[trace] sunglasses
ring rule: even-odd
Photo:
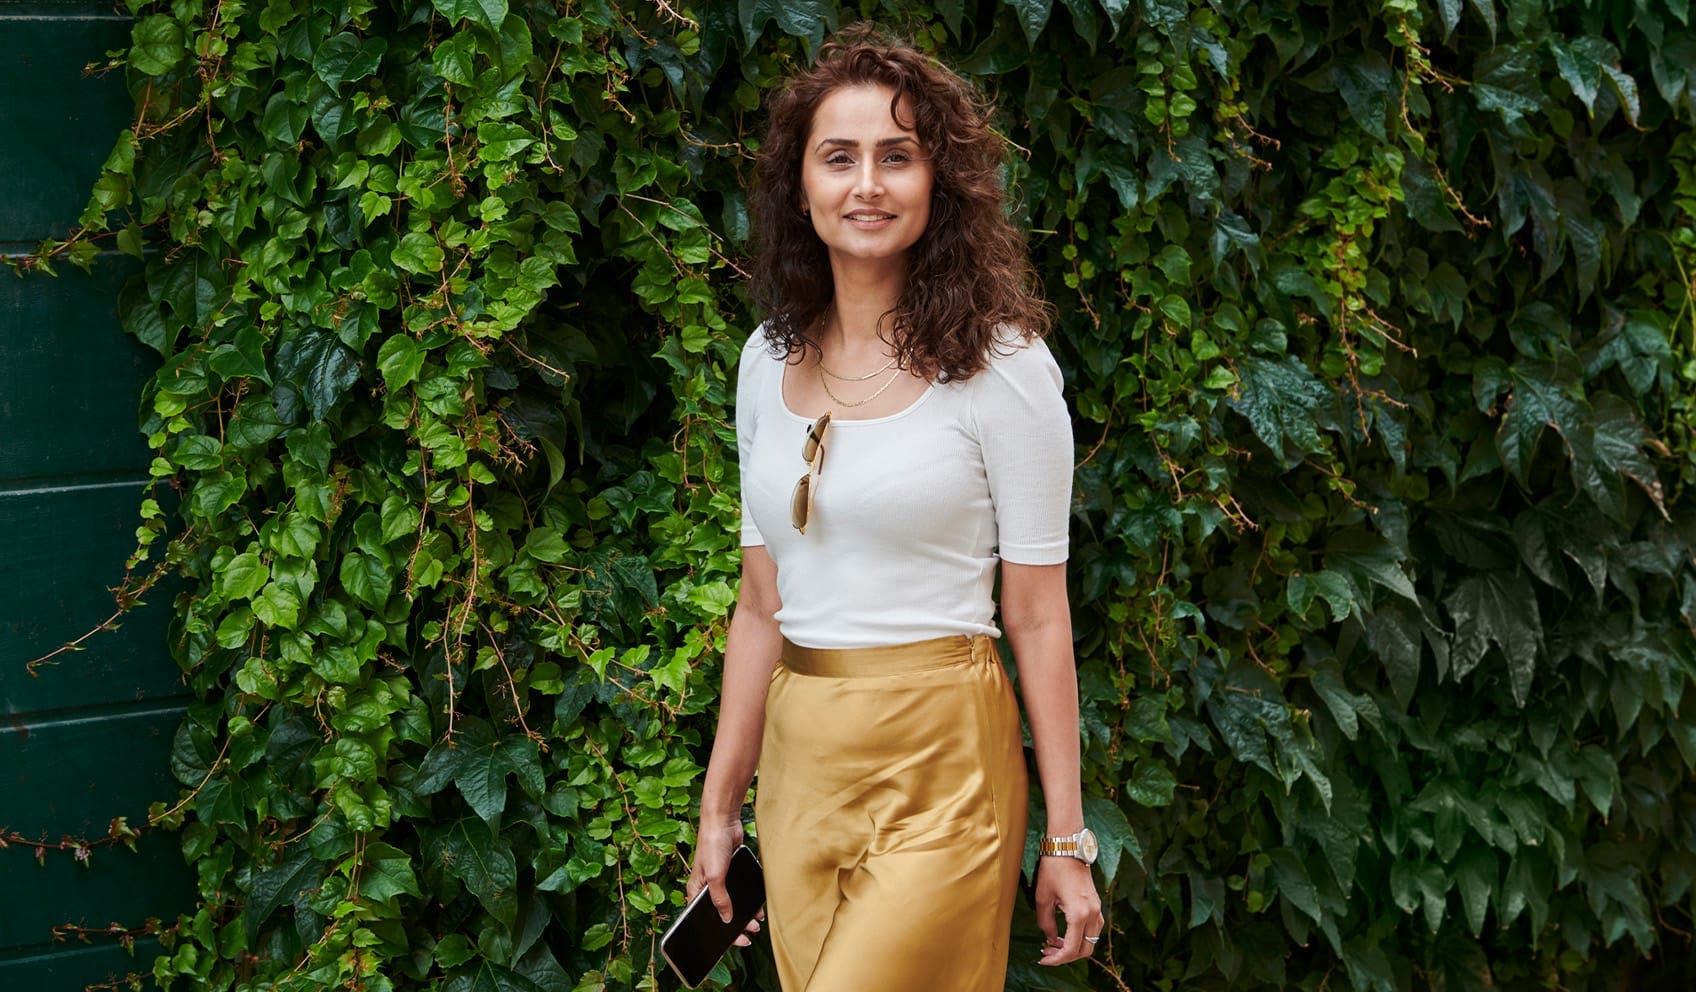
[[[803,460],[808,464],[808,471],[802,475],[795,485],[791,499],[791,511],[792,525],[803,535],[810,517],[819,474],[822,470],[825,449],[824,440],[831,418],[830,412],[826,410],[807,430],[802,453]]]

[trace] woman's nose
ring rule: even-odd
[[[856,193],[866,197],[874,197],[881,194],[882,189],[876,161],[864,161],[857,172]]]

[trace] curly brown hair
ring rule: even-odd
[[[1049,333],[1053,310],[1044,300],[1022,236],[1006,214],[1006,143],[990,124],[991,105],[972,84],[931,57],[865,23],[844,27],[822,46],[814,65],[793,75],[768,101],[768,130],[756,161],[756,179],[750,198],[753,252],[750,279],[753,298],[765,315],[765,334],[775,349],[793,355],[819,343],[808,335],[826,313],[835,292],[826,248],[801,210],[802,159],[817,107],[833,91],[844,86],[881,85],[896,91],[891,113],[905,96],[916,136],[930,157],[934,171],[929,223],[910,251],[908,278],[895,307],[880,322],[902,365],[928,378],[966,380],[983,368],[1003,326],[1028,339]]]

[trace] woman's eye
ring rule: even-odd
[[[848,156],[841,154],[829,156],[825,161],[827,165],[838,166],[851,164],[851,160]]]
[[[910,160],[910,156],[904,152],[896,152],[886,156],[885,161],[891,164],[907,164]]]

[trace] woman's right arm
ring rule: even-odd
[[[740,590],[728,631],[717,728],[706,774],[693,865],[686,892],[690,899],[705,885],[722,918],[729,920],[732,905],[723,883],[731,854],[744,838],[740,811],[759,760],[767,690],[782,643],[775,615],[780,605],[776,582],[776,567],[764,545],[744,546]],[[738,938],[738,944],[747,944],[746,936]]]

